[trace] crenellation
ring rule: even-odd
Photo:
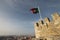
[[[52,19],[53,18],[51,22],[50,20],[47,16],[44,20],[40,20],[36,23],[35,24],[35,32],[36,38],[45,37],[50,36],[48,37],[55,35],[60,35],[60,17],[58,13],[56,13],[52,15]]]
[[[38,23],[41,25],[45,24],[44,23],[43,19],[42,21],[41,19]]]
[[[36,26],[39,27],[39,23],[36,23]]]
[[[47,16],[44,20],[45,23],[49,24],[50,22],[50,20]]]
[[[53,20],[56,20],[60,17],[58,13],[53,13],[55,14],[51,15]]]

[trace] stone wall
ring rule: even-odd
[[[35,32],[36,38],[45,37],[50,36],[48,37],[56,35],[60,35],[60,15],[57,13],[55,13],[50,16],[52,16],[52,20],[50,21],[51,20],[47,17],[43,20],[39,20],[38,22],[34,23]]]

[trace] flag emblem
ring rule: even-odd
[[[31,10],[33,14],[39,13],[39,12],[38,8],[32,8]]]

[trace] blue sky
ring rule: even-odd
[[[32,14],[30,10],[30,9],[34,7],[38,7],[38,4],[41,11],[42,18],[48,17],[51,18],[51,14],[55,12],[56,12],[60,13],[60,0],[0,0],[0,35],[17,35],[30,34],[34,34],[34,25],[33,25],[35,21],[38,21],[39,19],[39,14]]]

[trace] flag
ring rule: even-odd
[[[39,13],[39,12],[38,8],[32,8],[31,10],[33,14],[35,14]]]

